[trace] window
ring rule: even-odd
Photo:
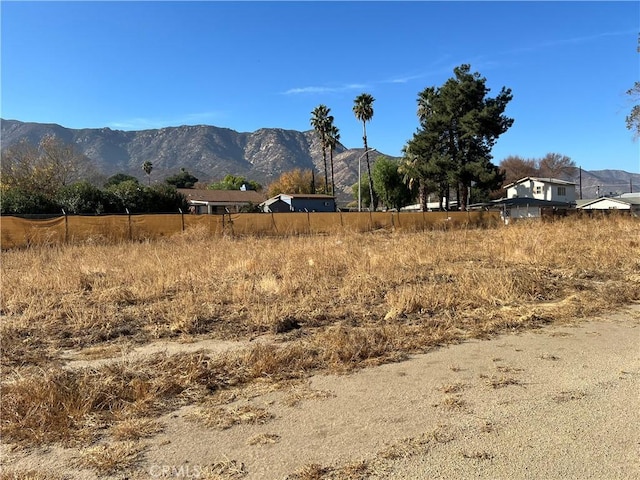
[[[566,196],[566,187],[562,186],[558,186],[560,187],[557,187],[557,192],[558,196]]]
[[[535,186],[534,189],[534,194],[542,194],[542,186]]]

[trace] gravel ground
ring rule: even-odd
[[[272,417],[256,424],[240,424],[224,430],[212,429],[188,418],[201,410],[200,406],[189,406],[160,419],[167,425],[163,432],[145,441],[147,449],[135,471],[111,478],[223,478],[268,479],[303,478],[467,479],[623,479],[640,478],[640,305],[634,305],[621,312],[572,325],[552,326],[524,333],[503,335],[491,340],[473,340],[412,357],[407,361],[366,369],[350,375],[317,375],[292,390],[269,392],[242,399],[228,407],[255,412],[262,409]],[[76,479],[103,478],[88,470],[75,470],[69,464],[75,452],[52,447],[44,451],[12,452],[3,445],[3,466],[13,469],[40,468]]]

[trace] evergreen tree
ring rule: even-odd
[[[514,120],[503,115],[507,105],[512,98],[511,90],[503,87],[496,98],[486,97],[490,90],[486,85],[486,80],[477,73],[470,73],[470,65],[464,64],[454,69],[454,77],[447,80],[442,87],[429,87],[420,92],[418,98],[418,115],[421,126],[406,146],[407,162],[413,162],[420,182],[435,181],[448,203],[450,188],[456,190],[460,210],[468,207],[468,193],[473,182],[480,188],[489,190],[499,187],[505,176],[492,162],[491,150],[499,136],[512,126]]]

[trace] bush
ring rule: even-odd
[[[28,192],[18,187],[2,188],[0,200],[0,214],[50,214],[61,213],[61,206],[55,200],[40,192]]]
[[[59,190],[56,196],[57,201],[67,214],[98,214],[106,212],[106,199],[104,193],[98,188],[86,181],[81,181],[65,187]]]

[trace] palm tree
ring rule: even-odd
[[[330,109],[322,104],[314,109],[311,113],[312,116],[310,120],[311,125],[318,134],[321,141],[323,157],[325,178],[325,193],[328,193],[328,186],[327,163],[326,159],[327,135],[327,128]]]
[[[339,141],[340,137],[339,129],[333,124],[333,118],[331,115],[329,118],[330,120],[327,133],[328,143],[330,150],[330,157],[331,179],[331,194],[335,196],[334,168],[333,153]]]
[[[148,183],[150,186],[150,176],[153,169],[153,165],[152,162],[148,161],[145,161],[142,166],[142,168],[147,176],[148,176]]]
[[[373,108],[373,103],[375,100],[373,96],[367,93],[363,93],[355,98],[354,103],[353,110],[355,117],[363,123],[363,137],[369,182],[369,187],[372,204],[375,210],[376,201],[375,203],[374,199],[373,184],[372,179],[370,163],[369,159],[366,129],[366,123],[372,119],[374,113]]]

